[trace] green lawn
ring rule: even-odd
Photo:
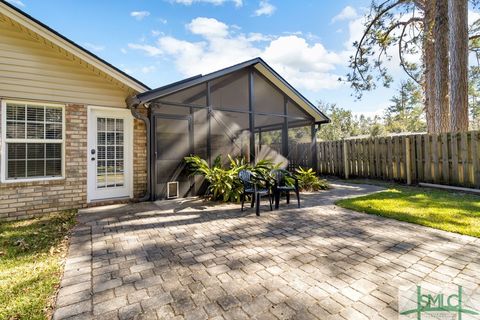
[[[461,193],[415,187],[395,186],[391,186],[388,190],[361,197],[340,200],[335,203],[339,206],[357,211],[413,223],[443,230],[471,236],[480,237],[480,196]]]
[[[75,211],[54,214],[41,218],[15,222],[0,223],[0,319],[47,319],[51,313],[55,292],[59,284],[62,270],[61,262],[66,252],[67,246],[66,236],[75,223]]]

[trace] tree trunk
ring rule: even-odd
[[[433,30],[435,21],[435,0],[431,0],[429,1],[425,1],[424,24],[423,62],[425,67],[424,72],[424,83],[423,81],[425,96],[424,95],[425,102],[425,110],[427,126],[427,131],[430,133],[436,133],[435,110],[435,54]]]
[[[435,56],[435,100],[434,98],[435,108],[436,132],[446,132],[450,131],[449,98],[449,75],[448,38],[449,34],[448,17],[448,0],[436,0],[435,6],[436,8],[434,32],[435,44],[434,42]]]
[[[468,5],[467,0],[448,0],[449,17],[448,15],[449,28],[450,71],[450,117],[451,131],[457,132],[460,131],[467,131],[469,122],[468,117]]]

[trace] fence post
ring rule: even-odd
[[[312,169],[316,172],[318,172],[318,165],[317,136],[317,130],[319,129],[319,125],[317,128],[315,124],[312,124],[311,129],[311,137],[312,141],[311,142],[311,155]]]
[[[348,157],[348,146],[346,141],[344,138],[343,143],[343,151],[344,169],[345,179],[347,179],[349,178],[349,174]]]
[[[406,173],[407,185],[411,185],[412,182],[411,177],[411,158],[410,141],[409,137],[406,137],[405,140],[405,151]]]

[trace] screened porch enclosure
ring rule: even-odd
[[[152,163],[153,173],[152,178],[153,194],[155,199],[167,199],[167,183],[178,181],[179,198],[205,193],[205,187],[201,178],[189,176],[185,166],[184,157],[190,155],[198,155],[212,164],[218,156],[225,164],[229,161],[227,156],[242,157],[252,162],[262,159],[270,159],[286,168],[295,165],[312,166],[313,160],[311,149],[303,151],[304,155],[302,163],[291,164],[288,160],[290,151],[300,143],[315,141],[315,119],[254,68],[245,68],[155,99],[150,102],[150,114],[152,126]]]

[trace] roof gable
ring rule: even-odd
[[[155,99],[183,90],[205,82],[210,81],[245,68],[253,67],[293,101],[303,108],[308,113],[318,122],[330,122],[329,118],[325,115],[300,93],[283,78],[261,58],[255,58],[221,70],[216,71],[206,75],[199,75],[163,86],[137,95],[135,103],[147,103]]]
[[[101,58],[72,41],[36,19],[3,0],[0,0],[0,13],[19,24],[26,29],[38,35],[81,60],[90,65],[94,68],[111,77],[126,86],[137,92],[143,92],[150,89],[148,86],[117,68]]]

